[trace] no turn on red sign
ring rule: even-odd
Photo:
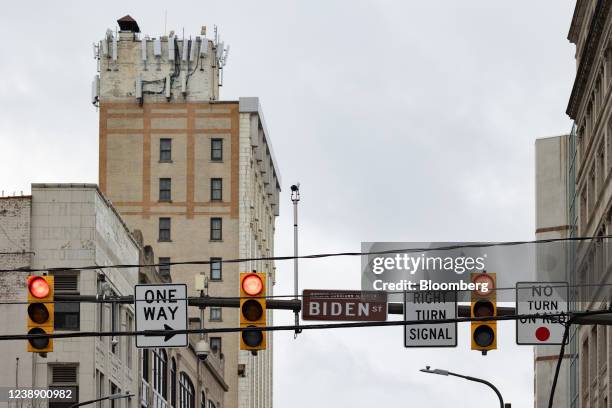
[[[568,298],[569,286],[567,282],[516,282],[516,315],[532,315],[528,317],[516,319],[516,341],[518,345],[558,345],[562,344],[565,326],[568,316]]]

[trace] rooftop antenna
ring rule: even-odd
[[[164,13],[164,35],[168,34],[167,33],[167,8]]]

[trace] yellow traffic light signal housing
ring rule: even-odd
[[[27,324],[28,334],[52,334],[54,331],[54,276],[29,276],[27,279],[28,302],[27,315]],[[53,351],[53,338],[33,338],[28,340],[27,350],[30,352],[45,353]]]
[[[471,292],[471,312],[470,314],[472,318],[497,317],[496,292],[496,273],[471,273],[471,281],[476,284],[480,284],[477,289]],[[497,349],[497,321],[492,320],[488,321],[471,321],[471,349],[481,351],[485,355],[487,351]],[[483,290],[483,284],[486,284],[486,290]]]
[[[267,323],[266,314],[266,273],[249,272],[251,273],[240,273],[240,328],[259,327],[265,327]],[[245,330],[241,331],[240,344],[240,349],[254,351],[266,349],[266,333],[259,330]]]

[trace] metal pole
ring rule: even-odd
[[[300,199],[299,188],[299,183],[291,186],[291,199],[293,203],[294,227],[294,298],[297,302],[299,299],[298,271],[298,203]],[[294,338],[296,338],[297,334],[301,333],[301,329],[299,329],[299,313],[295,310],[295,323],[296,327]]]

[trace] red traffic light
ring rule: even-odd
[[[243,291],[247,294],[251,296],[255,296],[261,293],[263,289],[263,283],[260,277],[254,274],[252,274],[247,276],[243,279],[242,284]]]
[[[477,274],[473,279],[473,283],[480,284],[475,291],[476,294],[480,296],[486,296],[491,295],[491,291],[495,289],[495,282],[492,276],[485,273]],[[486,290],[482,287],[482,286],[486,285]]]
[[[40,299],[44,298],[48,296],[50,292],[50,287],[48,283],[44,278],[38,276],[30,279],[28,283],[28,289],[31,295],[36,298]]]

